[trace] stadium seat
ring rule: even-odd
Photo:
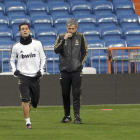
[[[88,50],[89,48],[88,52],[89,62],[89,66],[93,67],[95,68],[97,73],[100,74],[98,73],[102,73],[106,74],[108,69],[107,57],[106,54],[107,56],[107,51],[106,51],[107,49],[105,48],[105,44],[103,40],[92,40],[92,42],[88,44]],[[90,48],[94,48],[92,49],[90,51]]]
[[[92,14],[90,15],[79,15],[74,17],[77,19],[78,23],[78,27],[81,28],[90,28],[91,27],[92,28],[96,26],[96,16]]]
[[[51,15],[51,16],[55,17],[53,16],[62,15],[69,15],[70,13],[70,8],[68,3],[64,2],[57,2],[55,3],[49,3],[49,11]]]
[[[3,0],[4,5],[5,4],[12,3],[18,3],[16,2],[20,3],[24,3],[23,2],[22,0]]]
[[[138,27],[128,27],[124,28],[123,32],[124,36],[124,38],[125,38],[127,42],[131,40],[135,40],[140,39],[140,26]]]
[[[64,0],[46,0],[48,4],[50,3],[63,2],[67,2]]]
[[[89,2],[101,1],[110,1],[108,0],[89,0]]]
[[[9,72],[10,71],[9,60],[10,55],[10,51],[0,51],[0,72]],[[7,41],[0,41],[0,49],[11,49],[13,45],[15,42],[13,41],[9,41],[5,40]]]
[[[115,2],[113,3],[114,7],[114,10],[116,14],[118,19],[119,19],[121,15],[129,15],[133,14],[131,15],[135,14],[134,5],[132,1],[117,1],[119,2]]]
[[[52,28],[45,29],[45,30],[42,28],[38,30],[35,30],[35,34],[37,39],[41,41],[46,40],[54,40],[55,42],[56,38],[56,29]]]
[[[17,3],[9,3],[5,4],[5,11],[6,15],[10,17],[13,16],[19,16],[26,15],[27,14],[26,5],[25,4],[20,2],[15,2]]]
[[[18,27],[21,22],[25,22],[29,24],[30,27],[31,25],[30,17],[26,15],[23,16],[13,16],[9,18],[9,24],[12,30],[17,29],[19,29],[19,27]]]
[[[20,37],[21,35],[18,29],[13,31],[13,35],[14,39],[16,42],[20,40]],[[30,32],[31,30],[30,34],[32,38],[35,38],[35,33],[33,28],[30,28]]]
[[[133,15],[124,15],[120,16],[119,23],[119,25],[122,26],[120,27],[124,29],[126,27],[135,27],[140,26],[139,20],[139,16],[135,14]]]
[[[113,12],[113,6],[111,1],[94,1],[96,2],[92,2],[92,6],[93,14],[98,15],[104,14],[102,15],[108,14],[112,14]]]
[[[112,0],[113,4],[115,2],[123,1],[121,2],[126,1],[133,1],[131,0]]]
[[[32,18],[32,22],[30,23],[32,23],[32,27],[36,30],[42,28],[52,28],[53,20],[52,22],[52,17],[50,15],[47,15],[43,16],[35,16]]]
[[[101,32],[99,28],[97,27],[93,28],[78,28],[78,32],[83,33],[85,36],[87,41],[88,40],[97,40],[101,38]]]
[[[5,14],[5,7],[3,3],[0,3],[0,16],[6,15]]]
[[[8,28],[9,26],[9,20],[7,16],[0,16],[0,28]]]
[[[105,42],[105,46],[108,47],[127,47],[127,44],[125,40],[123,39],[119,39],[121,40],[109,40]],[[122,50],[114,50],[113,53],[113,59],[128,59],[128,52],[127,50],[123,50],[123,57],[122,54]],[[122,73],[122,60],[118,60],[116,61],[112,61],[111,66],[111,71],[112,73],[116,73],[115,69],[115,65],[117,62],[117,73]],[[128,60],[123,60],[123,71],[124,73],[128,73]]]
[[[56,29],[63,28],[65,27],[66,29],[66,24],[67,20],[73,18],[73,16],[71,15],[58,15],[60,16],[55,16],[53,19],[53,24]]]
[[[88,15],[92,13],[91,3],[87,2],[73,2],[71,3],[70,4],[71,13],[73,16],[80,15]]]
[[[127,42],[127,46],[130,47],[140,47],[140,39],[136,39],[138,40],[130,40]]]
[[[38,1],[43,2],[46,0],[22,0],[26,3],[27,1],[30,2],[40,2]]]
[[[98,15],[96,19],[97,23],[97,26],[101,28],[110,27],[114,27],[118,26],[118,23],[117,18],[115,14],[111,14],[107,15]]]
[[[29,16],[30,14],[31,20],[32,20],[34,16],[43,16],[41,15],[46,16],[47,15],[49,11],[47,3],[40,3],[36,2],[38,3],[32,3],[28,4],[28,9],[27,9]]]
[[[12,41],[13,39],[13,34],[11,29],[9,28],[2,28],[4,29],[0,29],[0,41]]]
[[[122,39],[123,38],[122,31],[120,27],[109,27],[107,28],[102,28],[101,32],[101,36],[103,40],[113,40],[116,39],[114,40],[118,39]]]
[[[59,70],[58,66],[59,60],[59,55],[57,54],[55,54],[54,50],[53,50],[55,42],[53,41],[44,40],[43,42],[42,40],[42,44],[44,48],[45,53],[47,57],[47,72],[51,74],[59,74]]]
[[[57,36],[62,33],[66,33],[67,31],[66,27],[61,28],[57,29]]]

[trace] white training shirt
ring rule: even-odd
[[[26,45],[21,44],[20,42],[15,43],[12,48],[11,50],[10,63],[11,69],[13,73],[17,70],[19,70],[21,74],[31,77],[35,77],[38,71],[40,70],[42,74],[43,74],[45,66],[46,61],[46,57],[44,52],[43,47],[40,41],[32,38],[32,42],[30,44]],[[17,67],[16,69],[15,61],[17,57]]]

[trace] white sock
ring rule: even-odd
[[[31,118],[26,118],[25,121],[26,121],[26,125],[29,124],[31,124],[30,119]]]

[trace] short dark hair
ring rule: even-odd
[[[19,32],[22,25],[27,25],[30,30],[30,27],[28,23],[24,22],[23,22],[19,24]]]

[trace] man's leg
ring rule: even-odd
[[[31,124],[29,114],[29,103],[28,103],[30,100],[29,91],[30,93],[29,88],[28,81],[25,76],[24,77],[23,75],[19,77],[19,88],[21,95],[22,103],[21,104],[22,108],[26,123],[26,127],[27,129],[31,129]]]
[[[61,73],[60,82],[62,90],[63,105],[64,106],[65,116],[69,116],[70,114],[70,96],[71,84],[71,80],[69,74],[70,73],[63,73],[65,72]]]
[[[74,114],[76,120],[78,118],[80,121],[80,114],[81,100],[81,88],[82,78],[82,74],[79,73],[81,72],[75,72],[77,73],[73,73],[71,74],[72,80],[72,88],[73,96],[73,100]]]
[[[70,114],[70,97],[71,83],[71,79],[69,73],[62,72],[60,75],[60,83],[62,90],[63,105],[64,109],[65,115],[61,122],[62,123],[66,123],[71,121],[72,120]]]

